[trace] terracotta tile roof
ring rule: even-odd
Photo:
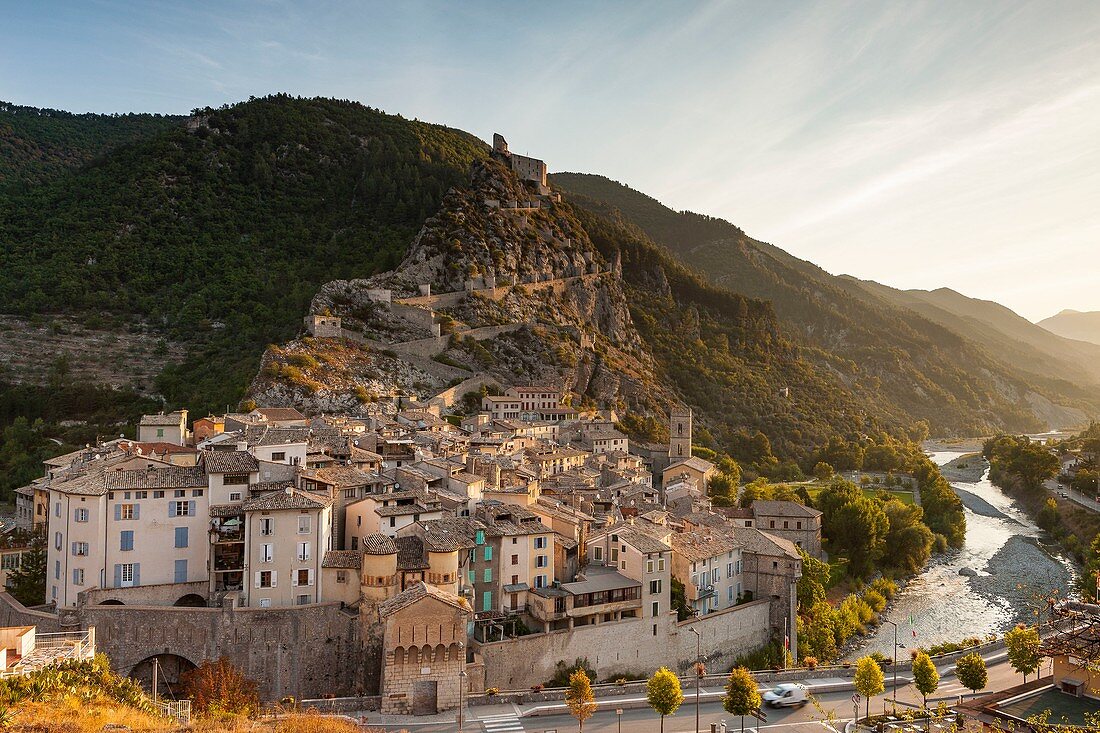
[[[398,546],[394,539],[386,535],[379,533],[373,533],[363,537],[363,551],[372,555],[389,555],[398,553]]]
[[[786,517],[816,518],[822,516],[822,512],[813,508],[802,505],[796,502],[788,501],[755,500],[752,505],[752,509],[755,515]]]
[[[719,532],[700,531],[696,532],[673,533],[672,538],[672,550],[689,562],[695,562],[724,555],[741,547],[741,543],[732,536]]]
[[[297,489],[288,489],[282,492],[269,492],[251,497],[243,502],[244,511],[318,509],[331,505],[332,499]]]
[[[322,563],[322,568],[353,569],[361,569],[362,565],[362,554],[360,551],[340,550],[330,550],[325,553]]]
[[[259,471],[258,460],[251,454],[243,451],[206,450],[202,451],[202,462],[208,473],[250,473]]]
[[[451,552],[476,547],[475,539],[478,530],[486,531],[487,527],[477,520],[466,517],[448,517],[441,519],[420,522],[422,540],[427,550],[434,552]]]
[[[397,549],[397,566],[399,570],[417,570],[426,569],[431,566],[427,562],[424,543],[419,536],[400,536],[393,539]]]
[[[458,596],[439,589],[434,586],[420,582],[410,587],[379,605],[378,610],[381,617],[389,616],[426,598],[433,598],[468,613],[470,609],[465,600]]]
[[[182,412],[173,412],[166,414],[142,415],[139,424],[143,426],[179,426],[184,419]]]
[[[793,542],[754,528],[736,528],[736,538],[741,541],[744,551],[759,555],[780,556],[786,556],[792,559],[800,559],[801,555],[798,548]]]
[[[209,481],[201,467],[185,467],[167,465],[165,466],[146,469],[116,470],[108,470],[104,476],[104,482],[108,491],[142,489],[183,488],[206,488]]]

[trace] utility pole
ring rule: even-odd
[[[892,664],[893,670],[893,701],[896,708],[897,701],[897,664],[898,666],[897,652],[898,648],[897,635],[898,628],[896,623],[888,620],[884,620],[883,623],[889,624],[893,627],[894,637],[894,644]]]
[[[696,715],[695,728],[695,732],[699,733],[700,719],[700,702],[701,662],[701,635],[697,629],[691,627],[690,629],[695,635],[697,639],[697,649],[695,670],[696,682],[696,690],[695,711]]]
[[[465,690],[467,675],[465,668],[466,658],[466,651],[463,643],[459,641],[458,645],[461,656],[460,664],[461,668],[459,675],[460,688],[459,689],[459,703],[457,721],[457,725],[458,733],[463,733],[464,694]]]
[[[158,676],[159,659],[155,656],[153,659],[152,688],[152,694],[154,705],[156,704],[157,700]]]

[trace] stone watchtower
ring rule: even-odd
[[[670,432],[669,453],[670,461],[674,462],[691,457],[692,453],[692,409],[685,407],[675,407],[670,410]]]
[[[504,137],[498,133],[494,133],[493,138],[493,151],[498,154],[505,155],[509,154],[508,144]]]

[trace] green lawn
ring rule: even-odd
[[[869,486],[861,486],[865,495],[870,498],[876,498],[880,491],[884,491],[905,504],[914,504],[914,492],[910,490],[888,488]],[[812,498],[816,499],[817,495],[825,488],[822,484],[806,486],[807,491]]]

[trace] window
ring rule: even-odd
[[[170,504],[170,516],[195,516],[195,501],[183,501],[175,501]]]
[[[602,561],[603,557],[603,548],[596,545],[593,549],[593,554],[594,560],[598,561]]]
[[[543,575],[536,575],[535,578],[535,588],[542,588],[546,587],[546,582],[547,576]]]
[[[336,574],[336,583],[347,583],[347,570],[338,570]]]
[[[85,508],[79,508],[74,511],[74,521],[79,522],[88,522],[89,514],[88,510]]]
[[[796,524],[796,529],[801,530],[802,528],[802,522],[800,521],[799,520]]]
[[[311,601],[311,596],[308,594],[301,594],[296,597],[296,605],[308,605]]]
[[[298,534],[308,534],[311,530],[311,517],[308,515],[303,515],[298,517]]]
[[[652,605],[651,609],[653,618],[659,616],[659,609],[660,603],[655,601]]]
[[[774,529],[776,525],[775,524],[775,520],[770,520],[769,528],[770,528]]]
[[[205,494],[203,489],[193,489],[192,492],[192,496],[195,497],[201,497]]]
[[[61,504],[62,503],[58,502],[55,505],[55,516],[60,517],[61,515]]]
[[[650,583],[649,590],[650,594],[659,594],[661,591],[661,580],[651,580]]]
[[[186,495],[186,491],[181,489],[176,489],[178,490],[174,490],[174,497],[179,498],[183,497]]]
[[[256,573],[256,588],[273,588],[277,586],[277,571],[260,571]]]
[[[519,582],[519,576],[514,574],[511,577],[510,585],[517,585]]]
[[[726,578],[732,578],[734,574],[734,563],[730,562],[731,563],[727,563],[726,574]]]
[[[665,560],[663,557],[658,559],[657,564],[657,570],[663,572],[665,569]]]
[[[773,569],[778,569],[778,565],[779,566],[777,561],[773,561]]]
[[[188,561],[185,559],[178,559],[174,561],[174,583],[186,583],[188,576],[187,567]]]
[[[123,587],[129,587],[135,585],[135,579],[136,575],[135,570],[135,564],[131,563],[118,565],[120,580],[120,585]]]
[[[62,532],[55,532],[55,550],[61,550],[63,543]]]
[[[162,490],[154,490],[153,493],[153,498],[164,498],[165,494],[166,493]]]
[[[345,499],[354,499],[356,494],[356,489],[352,488],[348,489],[345,489],[344,494]]]
[[[610,548],[610,561],[613,565],[618,562],[618,546]]]
[[[716,567],[712,571],[712,582],[716,584],[720,577],[720,569]]]
[[[654,571],[654,561],[650,559],[651,560],[647,560],[646,569],[647,569],[647,573],[653,573]]]
[[[271,608],[271,598],[260,598],[259,601],[259,608]]]
[[[727,587],[727,602],[732,602],[734,599],[734,588],[732,585]]]
[[[242,497],[241,492],[231,492],[229,496],[230,501],[240,501]]]
[[[132,551],[134,548],[134,532],[131,530],[120,531],[120,551]]]
[[[223,485],[247,485],[249,482],[249,478],[248,474],[226,474],[223,478]]]
[[[492,568],[485,568],[483,572],[483,582],[487,583],[492,582]]]
[[[74,569],[72,572],[72,584],[80,586],[84,584],[84,569]]]
[[[304,562],[309,561],[311,556],[310,549],[310,542],[299,542],[297,545],[297,557],[299,562]]]
[[[312,573],[310,569],[303,568],[296,571],[295,578],[295,585],[300,586],[308,586],[312,585]]]
[[[544,555],[537,555],[536,558],[536,567],[543,568],[548,566],[548,556]]]
[[[136,499],[148,499],[148,491],[138,491],[134,493]]]
[[[135,513],[136,505],[132,504],[118,504],[118,510],[116,519],[125,520],[132,520],[136,518]]]
[[[493,556],[493,550],[492,546],[485,545],[483,552],[483,556],[485,561],[491,561]]]
[[[187,548],[189,545],[189,532],[188,527],[176,527],[174,531],[175,548]]]
[[[516,543],[517,545],[517,539],[516,537],[512,537],[511,540],[511,544],[515,545]]]
[[[785,529],[789,529],[789,522],[785,520],[784,520],[783,524],[783,528]]]
[[[272,462],[281,462],[286,459],[286,455],[285,451],[281,451],[277,452],[273,452],[271,457]]]
[[[545,536],[535,537],[534,545],[535,549],[545,549],[547,546],[547,539]]]
[[[514,554],[512,555],[511,556],[511,565],[518,565],[519,561],[519,559],[518,555]]]
[[[55,579],[59,579],[60,577],[60,560],[55,560]]]
[[[389,526],[392,528],[396,526],[396,517],[390,517],[389,520]]]
[[[260,519],[260,534],[262,535],[269,536],[273,534],[273,519],[269,517]]]
[[[157,428],[156,431],[156,437],[160,438],[164,437],[164,428]]]
[[[273,561],[273,544],[267,543],[261,544],[260,562],[269,563]]]
[[[475,534],[475,544],[480,545],[484,544],[485,541],[484,536],[484,531],[478,529]]]
[[[89,556],[89,544],[86,542],[74,542],[72,545],[72,554],[75,556]]]
[[[0,557],[0,570],[12,570],[18,568],[21,563],[21,554],[7,554]]]
[[[359,536],[351,536],[351,546],[350,548],[353,552],[359,549]]]

